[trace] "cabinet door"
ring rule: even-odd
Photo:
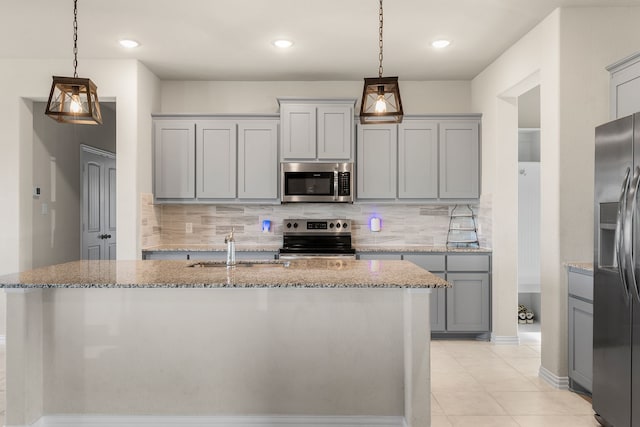
[[[236,122],[222,121],[201,121],[196,123],[196,197],[201,198],[236,198]]]
[[[640,57],[636,56],[626,63],[620,65],[621,69],[614,71],[611,76],[610,87],[611,119],[621,118],[634,113],[640,110]]]
[[[447,331],[476,332],[489,331],[490,306],[489,275],[486,273],[447,273],[447,279],[453,286],[446,291],[447,309]]]
[[[432,332],[444,332],[446,329],[446,288],[433,288],[430,297],[430,328]],[[433,273],[436,275],[444,279],[445,275],[444,273]]]
[[[398,253],[371,252],[373,253],[361,253],[357,255],[359,260],[402,260],[402,254]]]
[[[415,199],[438,198],[438,123],[434,121],[406,121],[398,126],[398,198]]]
[[[569,332],[568,336],[569,346],[569,377],[588,391],[592,391],[593,369],[593,305],[577,298],[569,297]]]
[[[439,196],[443,199],[470,199],[479,197],[479,137],[477,121],[454,121],[450,122],[441,122],[439,131],[440,167]]]
[[[238,198],[251,199],[277,199],[278,195],[277,186],[278,179],[277,136],[277,123],[270,121],[245,121],[238,124]]]
[[[395,199],[397,192],[396,182],[397,168],[397,125],[358,125],[357,158],[357,197],[361,199],[371,198],[376,199]]]
[[[193,199],[195,195],[195,125],[193,121],[170,120],[159,120],[154,122],[154,191],[157,198]]]
[[[353,125],[353,108],[349,105],[340,105],[338,106],[317,106],[317,155],[318,159],[327,160],[351,160]]]
[[[316,159],[316,107],[308,105],[282,105],[281,110],[282,142],[282,158],[287,160],[294,159]]]

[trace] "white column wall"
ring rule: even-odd
[[[508,50],[472,81],[472,109],[483,112],[482,141],[483,156],[482,165],[483,174],[482,189],[483,195],[491,194],[493,198],[493,250],[493,336],[510,339],[517,336],[517,216],[518,209],[517,188],[518,153],[517,148],[517,88],[521,87],[522,92],[527,90],[526,82],[532,80],[532,76],[541,82],[541,121],[544,134],[542,152],[548,151],[550,147],[557,146],[558,134],[553,92],[557,85],[558,54],[560,11],[557,10]],[[558,210],[553,205],[553,187],[557,185],[557,171],[551,162],[543,163],[546,194],[546,203],[543,207],[543,241],[549,241],[549,245],[545,246],[545,253],[558,253],[551,242],[557,242],[557,238],[549,239],[549,235],[553,233],[554,213]],[[547,282],[555,280],[546,277]]]
[[[363,81],[271,81],[267,82],[227,81],[161,81],[161,113],[279,113],[277,97],[305,97],[309,98],[348,97],[358,99],[356,109],[359,113],[363,87]],[[405,114],[467,113],[474,112],[471,108],[471,81],[400,81],[401,97]]]
[[[46,101],[50,88],[52,75],[67,75],[71,70],[71,62],[58,60],[16,60],[0,59],[0,86],[3,96],[0,100],[0,143],[0,204],[6,208],[0,211],[0,274],[6,274],[30,267],[31,263],[29,250],[31,214],[28,208],[31,204],[31,170],[30,147],[33,141],[32,116],[30,109],[31,100]],[[100,99],[117,101],[117,129],[116,133],[118,162],[117,188],[118,194],[117,218],[118,224],[118,255],[120,259],[134,259],[140,256],[138,240],[138,188],[137,184],[139,177],[149,173],[150,168],[138,168],[138,145],[151,146],[150,122],[143,123],[139,115],[148,115],[160,105],[157,99],[159,91],[157,80],[146,68],[134,60],[86,60],[81,62],[80,75],[89,77],[97,84]],[[140,190],[146,191],[150,189],[150,177]],[[139,125],[147,128],[138,131]],[[139,86],[145,89],[139,93]]]
[[[521,83],[537,73],[541,96],[541,237],[542,337],[542,366],[558,377],[567,376],[567,295],[566,272],[562,263],[569,261],[588,261],[592,259],[593,241],[593,175],[594,127],[608,120],[608,74],[604,67],[637,51],[639,7],[614,8],[564,8],[556,10],[476,77],[472,82],[472,109],[483,112],[483,194],[493,194],[494,254],[494,301],[494,333],[499,336],[512,336],[518,331],[515,321],[517,300],[512,300],[517,294],[517,221],[517,198],[508,182],[517,182],[517,152],[509,148],[517,144],[517,135],[511,131],[511,111],[500,98],[517,96],[526,90]]]

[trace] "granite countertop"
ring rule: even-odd
[[[444,246],[409,245],[399,246],[364,245],[359,246],[355,245],[356,252],[413,252],[436,253],[492,253],[491,248],[448,248]],[[226,245],[181,244],[165,244],[144,248],[142,252],[149,252],[153,251],[160,252],[164,251],[169,252],[197,252],[202,251],[207,252],[226,251]],[[281,246],[265,245],[242,245],[236,242],[236,252],[277,252]]]
[[[242,267],[226,268],[224,263],[215,263],[218,267],[189,267],[194,261],[155,260],[137,261],[78,261],[46,267],[0,277],[0,288],[397,288],[425,288],[450,287],[450,283],[407,261],[305,260],[284,262],[252,262],[252,264],[264,264],[257,267]]]
[[[444,246],[411,245],[397,246],[369,245],[356,246],[356,252],[414,252],[437,253],[491,253],[493,249],[487,248],[451,248]]]
[[[153,251],[160,252],[220,252],[227,250],[226,245],[222,244],[215,245],[197,244],[164,244],[162,245],[153,246],[141,249],[144,252],[149,252]],[[280,249],[280,245],[247,245],[236,242],[236,252],[276,252]]]
[[[593,263],[591,262],[567,262],[565,264],[568,269],[574,271],[580,271],[589,273],[593,273]]]

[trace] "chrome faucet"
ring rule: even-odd
[[[225,237],[225,242],[227,246],[227,258],[226,263],[227,267],[233,266],[236,264],[235,249],[234,228],[232,227],[231,233]]]

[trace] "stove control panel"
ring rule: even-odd
[[[314,220],[306,219],[284,219],[284,234],[301,233],[320,233],[333,234],[338,233],[343,234],[347,234],[351,232],[351,220],[347,219]]]

